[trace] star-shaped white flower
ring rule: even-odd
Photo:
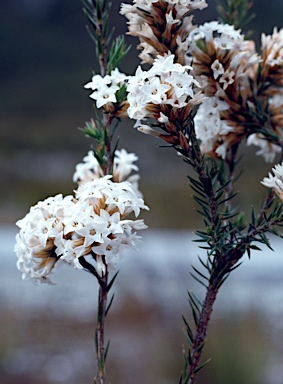
[[[108,223],[100,216],[95,214],[92,215],[94,216],[90,216],[85,219],[83,227],[81,227],[75,230],[75,234],[76,233],[84,238],[84,246],[87,247],[95,243],[103,243],[105,238],[109,233]]]
[[[167,99],[166,91],[170,90],[170,85],[161,83],[160,78],[158,77],[152,77],[145,85],[141,86],[140,90],[143,94],[143,98],[142,99],[144,103],[149,103],[151,102],[155,104],[160,104],[164,103]]]
[[[216,60],[212,63],[211,68],[213,71],[213,75],[214,79],[216,79],[223,74],[224,74],[224,68],[221,62],[218,59]]]
[[[119,89],[119,86],[115,85],[111,85],[109,88],[107,85],[102,85],[95,91],[89,96],[95,100],[96,100],[96,104],[97,108],[101,108],[101,107],[109,102],[113,102],[114,104],[117,100],[115,94],[118,89]]]

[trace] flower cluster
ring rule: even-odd
[[[129,34],[139,37],[140,41],[138,49],[142,50],[140,57],[143,62],[152,63],[154,59],[159,55],[164,55],[169,52],[174,54],[178,63],[184,64],[186,59],[185,55],[189,44],[188,36],[193,29],[191,11],[207,7],[206,0],[201,0],[134,0],[134,5],[122,4],[121,12],[129,21]]]
[[[206,42],[210,41],[213,42],[214,46],[220,49],[224,50],[229,49],[227,50],[233,49],[236,42],[243,41],[243,37],[239,30],[235,30],[234,26],[226,24],[222,24],[216,21],[211,22],[205,22],[204,24],[197,27],[190,33],[189,38],[191,43],[196,43],[200,40],[204,40]]]
[[[61,194],[54,197],[50,197],[43,201],[38,202],[35,206],[31,207],[29,213],[15,224],[20,227],[20,231],[16,236],[16,240],[15,251],[18,258],[17,267],[22,273],[23,279],[31,278],[36,281],[51,282],[49,276],[52,270],[60,257],[55,251],[56,247],[55,243],[59,237],[63,230],[63,224],[64,212],[73,207],[75,203],[71,196],[63,197]]]
[[[137,120],[136,125],[141,132],[159,137],[168,143],[177,146],[186,145],[184,138],[187,133],[187,127],[192,118],[193,109],[203,101],[204,97],[199,84],[189,72],[193,68],[188,65],[182,65],[175,62],[175,56],[171,54],[166,55],[155,58],[152,67],[147,71],[143,71],[139,66],[135,75],[129,78],[127,88],[128,95],[127,99],[129,106],[127,112],[129,117]],[[148,118],[154,119],[149,126],[140,122]],[[159,126],[164,132],[157,131],[151,127]]]
[[[158,55],[153,61],[153,63],[149,70],[144,70],[139,66],[133,76],[127,76],[121,73],[116,69],[111,72],[111,76],[102,77],[98,75],[93,76],[92,81],[84,87],[96,90],[89,96],[99,101],[102,93],[106,92],[97,106],[99,105],[103,107],[111,117],[128,117],[137,120],[135,127],[139,127],[141,131],[159,136],[166,141],[176,145],[180,143],[180,139],[178,129],[186,126],[194,107],[202,102],[204,98],[198,82],[190,73],[193,68],[189,65],[183,65],[177,62],[174,54],[167,53],[162,56]],[[141,123],[141,121],[150,118],[157,121],[166,133],[162,134]],[[125,99],[116,105],[117,99],[114,93],[123,88]],[[114,179],[116,172],[114,159]],[[111,88],[112,90],[111,99],[110,98]],[[118,75],[115,81],[115,74]],[[98,169],[98,174],[102,171]]]
[[[121,117],[117,111],[115,111],[113,104],[123,102],[123,90],[127,76],[120,72],[118,68],[115,68],[110,74],[103,77],[99,74],[95,74],[92,78],[91,81],[85,84],[84,88],[93,90],[89,97],[95,100],[97,108],[103,107],[117,117]],[[122,94],[122,98],[120,99],[119,90]]]
[[[272,161],[279,151],[278,142],[282,137],[283,115],[282,80],[283,76],[282,53],[282,32],[275,29],[272,35],[262,37],[262,55],[256,54],[254,41],[245,40],[243,33],[232,26],[214,21],[205,23],[196,27],[188,16],[193,8],[203,9],[207,4],[203,1],[159,1],[136,1],[134,5],[123,4],[121,12],[129,19],[129,33],[140,38],[141,59],[153,65],[148,71],[144,71],[139,67],[134,75],[127,80],[128,101],[127,110],[129,117],[137,120],[139,126],[140,120],[150,117],[156,119],[166,134],[162,134],[143,124],[138,130],[160,137],[173,145],[180,144],[180,139],[176,133],[182,125],[181,120],[187,122],[193,105],[201,104],[205,97],[210,98],[199,108],[195,118],[197,136],[200,141],[203,153],[226,159],[228,149],[246,139],[248,145],[254,144],[260,148],[257,153],[264,156],[265,160]],[[269,120],[262,120],[263,109],[270,116]],[[203,92],[202,96],[194,91],[198,88]],[[263,133],[259,128],[265,125],[267,130]],[[174,38],[168,38],[168,30]],[[274,131],[275,136],[267,134]],[[278,140],[273,139],[277,134]],[[186,65],[191,62],[192,66]]]
[[[254,42],[245,40],[243,35],[232,26],[221,24],[217,22],[210,22],[196,28],[190,34],[191,43],[188,50],[193,59],[193,74],[201,85],[205,95],[213,99],[218,98],[218,120],[217,129],[213,126],[208,127],[208,122],[213,115],[210,108],[199,108],[196,117],[198,129],[198,136],[201,141],[203,151],[213,156],[225,158],[229,148],[243,140],[247,140],[248,145],[254,144],[260,147],[258,154],[263,155],[266,161],[273,161],[275,156],[280,150],[277,146],[279,142],[273,139],[277,135],[279,140],[282,136],[282,128],[283,124],[282,115],[283,108],[282,95],[282,73],[280,69],[280,52],[281,46],[280,37],[282,33],[275,31],[271,37],[263,35],[261,56],[256,53]],[[262,110],[271,117],[267,120],[262,118]],[[214,139],[207,141],[212,134],[207,130],[216,132]],[[263,130],[258,128],[266,126]]]
[[[129,181],[113,182],[110,175],[101,176],[98,164],[93,161],[94,156],[89,153],[86,158],[86,164],[93,166],[83,168],[78,167],[75,174],[75,178],[82,181],[75,192],[75,197],[58,195],[47,199],[33,206],[25,217],[17,222],[21,232],[17,233],[15,250],[18,257],[17,266],[23,274],[23,278],[31,278],[36,281],[51,282],[50,277],[53,269],[58,262],[66,262],[77,268],[83,268],[86,257],[96,261],[96,273],[101,276],[106,273],[107,268],[115,265],[116,257],[121,255],[123,250],[130,247],[135,248],[140,239],[136,231],[147,228],[142,220],[135,220],[127,218],[132,212],[136,218],[139,214],[141,209],[148,209],[143,200],[136,192]],[[117,157],[115,169],[118,177],[124,175],[125,179],[136,167],[131,163],[136,159],[135,155],[120,151]],[[123,164],[123,158],[128,160]],[[90,177],[91,173],[96,176]],[[86,174],[87,178],[83,179]]]
[[[129,117],[138,121],[148,117],[157,117],[157,120],[167,120],[165,114],[162,110],[162,105],[168,105],[172,107],[179,108],[187,106],[188,102],[195,97],[194,86],[200,87],[198,82],[187,72],[193,68],[189,65],[185,66],[174,62],[175,55],[166,55],[164,56],[158,56],[154,61],[152,67],[147,71],[143,71],[139,66],[134,76],[129,78],[127,87],[128,95],[127,99],[129,104],[128,113]]]
[[[261,59],[255,52],[253,42],[244,40],[244,36],[231,25],[223,24],[214,21],[207,23],[198,27],[192,31],[189,37],[191,42],[189,51],[193,58],[195,75],[201,82],[207,96],[214,96],[217,91],[223,96],[226,90],[229,92],[230,86],[236,83],[240,88],[242,92],[246,92],[245,84],[249,76],[253,76]]]
[[[256,133],[252,134],[248,137],[246,142],[247,146],[253,145],[260,148],[256,151],[256,154],[263,157],[264,158],[266,162],[272,163],[277,155],[281,152],[281,147],[267,140],[264,135],[263,135],[259,133]]]
[[[138,166],[133,163],[139,159],[134,153],[129,153],[124,149],[114,151],[115,152],[113,168],[113,181],[116,182],[127,181],[131,182],[136,179],[137,175],[130,175],[132,171],[138,171]],[[94,154],[93,150],[90,150],[87,155],[83,158],[83,162],[76,165],[75,172],[73,176],[73,181],[82,184],[88,181],[98,179],[103,176],[103,172]]]
[[[213,150],[216,148],[215,152],[217,156],[225,158],[227,147],[226,148],[227,143],[225,141],[220,145],[216,145],[220,137],[222,137],[230,132],[234,129],[228,125],[225,121],[221,119],[221,111],[229,110],[229,105],[224,101],[222,101],[215,96],[206,99],[200,106],[196,115],[195,120],[195,128],[196,136],[201,142],[200,147],[202,152],[208,154],[213,154]]]
[[[138,171],[138,166],[133,163],[139,159],[134,153],[129,153],[124,149],[116,150],[113,163],[113,182],[119,182],[126,181],[130,182],[133,189],[136,192],[137,196],[142,197],[140,190],[139,192],[138,182],[140,178],[138,174],[132,174],[132,171]],[[99,179],[103,176],[103,172],[94,154],[93,150],[90,150],[87,155],[83,158],[83,162],[76,165],[75,172],[73,176],[73,181],[79,184],[83,184],[87,182]]]
[[[219,23],[215,21],[207,23],[196,28],[190,33],[190,41],[189,52],[193,59],[193,72],[196,78],[201,84],[204,94],[213,100],[206,102],[204,106],[198,110],[196,117],[196,123],[197,135],[201,142],[201,147],[204,153],[214,156],[225,158],[227,150],[231,145],[240,140],[244,133],[243,121],[240,121],[240,113],[241,107],[238,100],[246,100],[250,97],[251,90],[246,86],[249,75],[250,76],[254,66],[261,60],[255,55],[253,46],[250,42],[244,41],[244,36],[232,26]]]
[[[283,200],[283,162],[282,164],[278,164],[273,167],[275,168],[271,168],[274,174],[273,176],[270,172],[268,177],[265,177],[261,183],[265,186],[269,188],[272,188],[281,200],[282,202]]]
[[[262,41],[263,59],[266,65],[271,67],[283,65],[283,30],[282,28],[279,32],[275,27],[272,35],[268,35],[262,34]]]

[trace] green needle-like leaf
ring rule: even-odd
[[[209,358],[209,359],[204,362],[204,363],[200,365],[195,369],[193,373],[195,374],[205,367],[211,360],[211,358]]]
[[[109,292],[111,288],[112,287],[115,280],[119,272],[120,271],[117,271],[111,280],[107,287],[107,292]]]
[[[114,299],[114,294],[113,294],[107,307],[105,313],[105,317],[106,317],[109,311]]]

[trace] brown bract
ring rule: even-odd
[[[282,126],[282,105],[276,106],[270,102],[270,98],[278,93],[278,86],[282,86],[283,82],[282,78],[283,74],[282,69],[277,66],[271,67],[266,64],[266,57],[268,57],[268,52],[263,52],[263,60],[256,53],[253,41],[244,41],[237,43],[233,49],[229,50],[220,49],[217,45],[214,40],[210,40],[200,47],[195,44],[189,48],[193,58],[193,72],[196,78],[203,85],[204,94],[210,97],[215,96],[224,101],[229,105],[229,109],[220,111],[220,118],[232,128],[230,132],[224,135],[219,135],[212,152],[210,155],[216,156],[216,149],[225,142],[227,148],[246,139],[246,137],[262,128],[271,129],[274,133],[279,134]],[[215,76],[213,69],[213,63],[217,61],[223,66],[223,75]],[[272,141],[272,138],[266,138]]]
[[[176,146],[180,146],[182,149],[187,150],[188,146],[188,129],[193,119],[193,112],[195,107],[202,102],[203,98],[201,93],[194,98],[189,100],[186,106],[182,108],[172,107],[171,105],[165,104],[158,105],[154,104],[148,104],[147,110],[151,112],[150,116],[156,120],[160,119],[159,118],[161,113],[168,118],[168,122],[160,123],[158,124],[159,128],[166,134],[160,132],[154,131],[146,132],[151,134],[160,138],[169,144]]]
[[[195,6],[188,3],[187,7],[174,4],[170,4],[166,1],[161,0],[147,5],[137,4],[131,6],[122,4],[121,12],[128,20],[128,34],[139,37],[140,43],[137,48],[142,51],[139,56],[144,63],[152,63],[154,59],[159,55],[164,55],[169,52],[175,55],[177,63],[185,65],[185,56],[188,46],[186,41],[191,31],[195,28],[192,22],[192,17],[190,14],[194,8],[202,9],[208,5],[203,1],[195,2]]]

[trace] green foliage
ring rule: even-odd
[[[252,6],[253,6],[253,2],[246,0],[217,0],[217,9],[220,17],[220,21],[227,24],[234,25],[235,29],[243,29],[255,16],[255,14],[250,14],[249,12]]]
[[[111,46],[109,50],[107,62],[107,74],[110,74],[112,70],[116,68],[120,63],[122,59],[126,56],[129,51],[131,47],[130,46],[126,47],[124,36],[118,36],[115,41],[113,41]]]
[[[95,45],[96,54],[100,69],[101,76],[103,77],[108,74],[117,67],[128,52],[130,48],[126,46],[124,36],[119,36],[114,41],[113,36],[114,28],[109,34],[108,29],[109,16],[112,3],[107,0],[82,0],[84,7],[83,9],[89,21],[92,28],[87,27],[89,34]],[[94,150],[94,154],[101,167],[104,174],[112,173],[114,154],[118,144],[118,140],[113,146],[113,134],[118,124],[119,120],[111,132],[110,128],[113,118],[107,113],[99,113],[94,104],[95,113],[96,117],[86,124],[82,130],[87,137],[94,139],[97,145]],[[116,93],[117,104],[114,108],[119,108],[119,106],[126,98],[126,86],[122,86]]]
[[[84,7],[83,9],[93,29],[93,31],[87,28],[89,34],[95,44],[96,48],[96,52],[98,59],[103,53],[105,44],[107,45],[106,41],[108,33],[108,24],[109,14],[111,7],[111,3],[106,0],[82,0]]]
[[[131,48],[126,46],[124,36],[118,36],[114,41],[113,39],[114,27],[109,34],[108,24],[110,11],[112,3],[107,0],[82,0],[84,7],[83,9],[89,21],[92,28],[91,30],[87,25],[88,32],[95,45],[97,58],[99,62],[103,61],[106,69],[106,74],[110,74],[112,70],[116,68]]]
[[[204,302],[200,303],[193,295],[189,293],[189,303],[194,321],[195,331],[189,326],[187,321],[183,318],[186,328],[186,339],[188,343],[188,351],[185,355],[185,364],[180,381],[181,384],[194,383],[197,374],[208,362],[201,363],[200,359],[205,342],[207,329],[214,301],[220,288],[226,280],[231,272],[238,268],[241,264],[241,260],[246,252],[250,258],[252,251],[262,250],[254,243],[259,243],[271,247],[266,233],[270,233],[282,237],[276,228],[283,226],[283,203],[275,203],[275,192],[269,192],[257,215],[252,209],[251,223],[245,222],[245,214],[232,206],[237,194],[234,190],[235,179],[234,174],[235,167],[238,162],[237,157],[238,146],[231,146],[225,160],[216,160],[205,157],[201,154],[199,144],[196,139],[194,130],[192,125],[190,131],[190,147],[185,155],[185,150],[180,151],[185,157],[185,161],[195,170],[195,176],[188,176],[191,187],[194,193],[193,197],[199,206],[198,213],[202,216],[205,228],[195,232],[198,237],[195,241],[201,243],[200,248],[205,249],[208,257],[204,260],[199,258],[201,269],[193,267],[192,277],[206,288],[206,294]]]
[[[97,119],[86,123],[84,128],[81,129],[87,137],[94,139],[97,144],[96,149],[92,149],[96,158],[102,169],[104,169],[107,163],[107,148],[111,141],[111,136],[108,130],[104,126],[103,122],[97,115]]]

